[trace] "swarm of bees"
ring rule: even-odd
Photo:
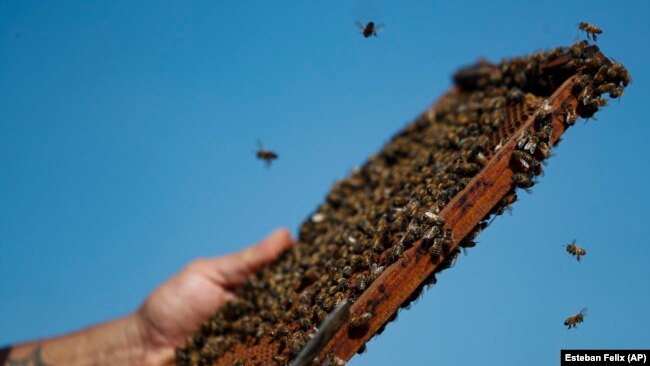
[[[274,262],[261,268],[236,290],[237,298],[224,306],[188,338],[186,347],[176,351],[177,365],[210,365],[223,360],[233,364],[285,365],[295,358],[330,312],[344,301],[355,302],[380,277],[384,270],[403,257],[405,252],[421,239],[427,255],[444,258],[434,271],[401,306],[407,308],[419,298],[421,291],[435,284],[437,273],[452,267],[461,253],[476,246],[476,238],[488,225],[492,216],[503,214],[517,199],[516,188],[531,189],[542,172],[542,163],[552,155],[553,117],[562,115],[567,127],[573,125],[577,117],[590,118],[603,104],[601,95],[608,92],[611,97],[619,97],[630,79],[623,66],[611,60],[599,58],[597,47],[581,42],[572,46],[503,61],[495,65],[484,62],[461,70],[454,77],[457,87],[430,110],[422,114],[397,134],[362,166],[354,169],[348,177],[335,183],[323,202],[301,225],[297,242]],[[516,140],[516,148],[509,159],[513,173],[510,191],[465,238],[456,238],[439,213],[488,163],[509,139]],[[546,100],[568,76],[578,74],[571,91],[579,102],[554,107]],[[349,326],[362,332],[374,320],[372,312],[351,315]],[[268,359],[253,361],[240,347],[262,347],[271,354]],[[569,60],[559,70],[547,71],[544,65],[562,55],[569,55]],[[270,164],[278,155],[261,147],[256,156]],[[515,132],[529,118],[534,120],[534,128],[514,136]],[[566,320],[565,324],[572,327],[581,322],[584,316],[582,312]],[[333,355],[331,359],[320,363],[338,364]],[[456,239],[461,240],[458,247],[452,246]],[[398,317],[396,311],[388,322]],[[556,73],[565,75],[565,79],[558,78]],[[376,334],[384,331],[385,323]]]
[[[581,323],[584,321],[584,317],[586,314],[587,309],[583,308],[579,313],[569,317],[564,321],[564,325],[568,327],[566,329],[577,328],[577,324]]]

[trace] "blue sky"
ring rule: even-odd
[[[647,119],[650,2],[642,1],[511,2],[371,1],[330,0],[301,2],[62,2],[0,1],[0,322],[0,344],[59,334],[120,316],[136,309],[149,292],[194,257],[227,254],[260,239],[275,227],[286,226],[295,233],[302,220],[321,202],[332,183],[348,173],[452,85],[449,77],[457,68],[483,57],[495,60],[571,43],[578,34],[576,23],[587,20],[605,29],[598,42],[604,52],[627,66],[634,80],[619,102],[614,101],[587,124],[581,122],[567,132],[532,195],[522,192],[512,214],[498,218],[479,238],[479,245],[439,278],[439,283],[368,345],[368,353],[354,358],[350,365],[442,364],[556,365],[561,348],[646,348],[650,342],[648,239],[650,232],[647,150],[650,128]],[[269,170],[253,157],[258,138],[281,156]],[[378,38],[363,39],[353,25],[356,20],[386,24]],[[575,237],[589,252],[579,265],[560,247]],[[587,320],[574,331],[563,329],[564,318],[588,306]]]

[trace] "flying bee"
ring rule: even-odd
[[[597,36],[598,34],[602,34],[603,31],[598,27],[592,24],[585,22],[581,22],[578,24],[578,28],[582,31],[583,31],[587,34],[587,38],[592,39],[595,43],[597,40]]]
[[[566,249],[567,252],[576,257],[577,261],[580,262],[581,257],[587,254],[586,250],[576,245],[576,241],[574,238],[569,244],[565,245]]]
[[[256,153],[256,157],[259,159],[264,161],[267,167],[269,167],[274,160],[278,158],[278,154],[273,151],[264,149],[262,144],[259,140],[257,143],[258,145],[258,149]]]
[[[355,316],[350,319],[350,326],[353,328],[360,328],[366,326],[372,317],[372,313],[368,312],[367,312],[357,316]]]
[[[565,115],[565,122],[569,125],[574,125],[577,120],[577,115],[575,111],[575,110],[570,103],[564,102],[562,105],[562,109]]]
[[[366,38],[373,36],[377,36],[379,31],[383,28],[382,24],[377,25],[372,21],[370,21],[364,25],[360,22],[356,22],[356,24],[357,28],[361,31],[362,35]]]
[[[568,317],[564,322],[564,325],[568,327],[567,329],[576,328],[577,328],[577,324],[582,323],[586,314],[587,309],[583,308],[578,314]]]

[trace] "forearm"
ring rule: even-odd
[[[77,366],[104,365],[148,365],[163,364],[165,360],[160,357],[160,352],[152,349],[151,345],[146,344],[145,329],[137,315],[133,314],[128,316],[83,330],[72,334],[45,340],[17,345],[12,348],[5,366],[22,365],[56,366],[65,365]]]

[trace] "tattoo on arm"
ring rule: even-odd
[[[41,355],[41,348],[40,344],[37,344],[31,354],[26,357],[21,359],[17,359],[11,358],[7,361],[7,366],[53,366],[52,364],[46,363],[42,360]]]

